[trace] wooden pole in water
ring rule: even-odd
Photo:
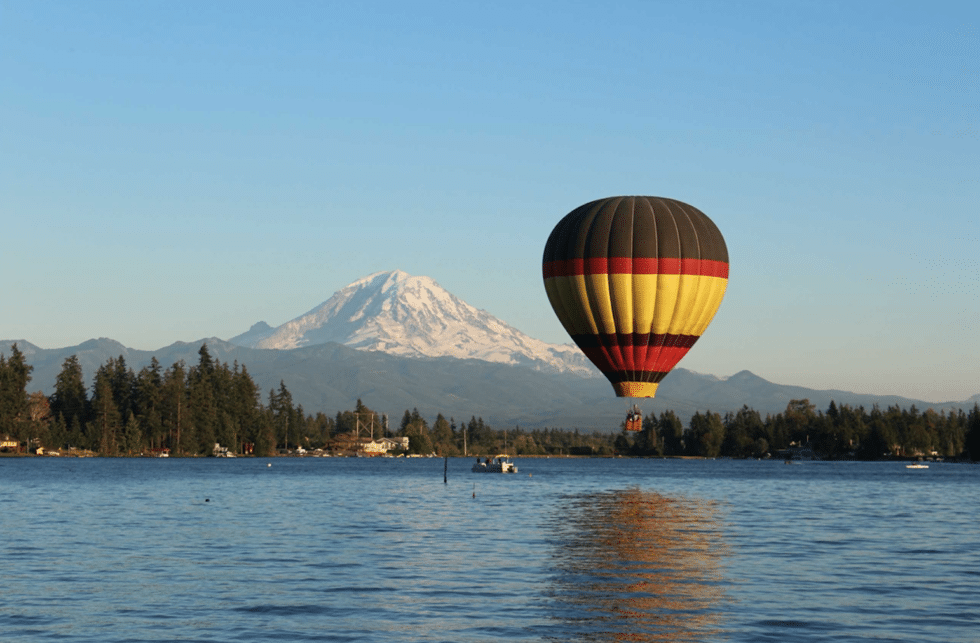
[[[444,484],[448,484],[448,456],[444,456]]]

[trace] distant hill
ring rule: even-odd
[[[179,342],[155,351],[132,350],[110,339],[91,340],[77,346],[58,349],[40,349],[22,340],[16,343],[34,369],[29,389],[51,393],[65,358],[76,353],[89,383],[97,367],[111,358],[121,357],[136,371],[148,364],[154,355],[165,369],[180,359],[189,365],[197,364],[199,347],[206,342],[214,359],[244,365],[263,391],[263,403],[267,403],[268,392],[283,381],[307,413],[324,412],[331,415],[354,407],[357,399],[398,421],[406,409],[417,408],[425,417],[432,418],[438,413],[464,421],[475,415],[498,427],[519,425],[526,428],[551,426],[587,430],[617,430],[627,407],[627,400],[613,397],[612,390],[605,378],[584,378],[573,374],[540,372],[525,366],[446,357],[423,359],[396,356],[377,351],[360,351],[333,342],[289,350],[246,348],[215,338],[189,343]],[[853,406],[896,406],[940,409],[972,409],[973,401],[936,404],[895,396],[876,396],[774,384],[745,370],[725,379],[677,368],[665,378],[655,399],[639,401],[645,414],[670,409],[686,420],[697,410],[734,411],[746,405],[764,414],[782,412],[790,400],[808,398],[821,411],[832,401]],[[12,341],[0,341],[0,352],[9,355]]]

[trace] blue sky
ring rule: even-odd
[[[363,2],[0,2],[0,8],[0,218],[2,222],[0,336],[54,349],[104,335],[143,350],[210,336],[232,337],[261,319],[275,326],[304,313],[356,278],[393,268],[432,277],[451,292],[543,341],[568,341],[545,298],[539,267],[544,243],[556,221],[583,202],[620,193],[678,198],[708,213],[726,236],[732,261],[729,290],[715,321],[680,366],[725,377],[745,368],[774,382],[954,401],[980,392],[980,139],[980,6],[972,2],[623,2]]]

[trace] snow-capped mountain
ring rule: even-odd
[[[449,357],[478,359],[490,362],[525,365],[541,371],[574,373],[592,377],[598,373],[573,344],[554,345],[529,337],[486,312],[473,307],[445,290],[429,277],[411,275],[399,270],[373,274],[356,281],[337,292],[324,303],[303,315],[276,328],[260,322],[244,333],[227,341],[240,346],[267,349],[293,349],[332,342],[367,351],[379,351],[398,356],[421,358]]]

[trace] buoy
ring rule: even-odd
[[[267,467],[271,467],[272,466],[271,463],[267,463]]]
[[[208,500],[206,497],[205,502],[209,502],[209,498]]]

